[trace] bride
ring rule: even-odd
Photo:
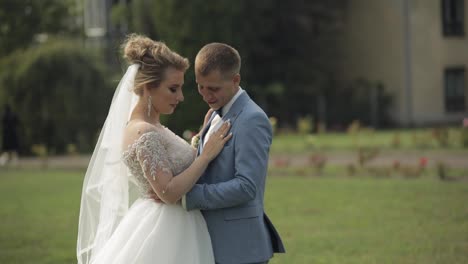
[[[132,34],[124,43],[124,56],[131,65],[117,87],[108,115],[85,176],[82,194],[77,247],[78,264],[155,263],[214,263],[211,243],[204,218],[198,210],[185,211],[178,201],[197,181],[211,160],[215,158],[232,135],[228,133],[230,125],[227,121],[204,145],[202,154],[196,158],[196,150],[186,142],[160,123],[160,114],[172,114],[178,104],[183,101],[182,86],[184,82],[184,74],[189,66],[188,60],[169,49],[166,45],[143,36]],[[165,203],[157,203],[152,198],[155,195]]]

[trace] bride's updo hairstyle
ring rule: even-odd
[[[189,63],[188,59],[181,56],[167,47],[163,42],[155,41],[145,36],[136,34],[130,34],[122,45],[124,57],[129,64],[140,64],[140,67],[135,78],[134,93],[140,96],[143,94],[143,89],[146,84],[150,84],[150,87],[158,87],[165,77],[164,75],[166,69],[171,67],[184,72],[189,68]]]

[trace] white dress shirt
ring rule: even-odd
[[[203,146],[205,145],[211,135],[219,129],[223,123],[224,122],[219,122],[223,119],[218,115],[216,115],[213,119],[211,123],[210,127],[205,136],[203,142]],[[222,107],[222,116],[225,116],[239,96],[243,93],[244,90],[243,90],[240,86],[238,91],[225,106]]]

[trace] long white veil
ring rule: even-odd
[[[92,259],[102,248],[112,234],[131,204],[136,198],[136,187],[130,176],[126,166],[122,163],[122,146],[124,129],[131,112],[139,98],[131,91],[134,85],[134,80],[139,68],[138,64],[129,65],[114,94],[108,115],[101,132],[86,173],[83,185],[79,221],[77,245],[77,256],[79,264],[88,264]]]

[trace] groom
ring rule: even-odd
[[[182,204],[187,210],[200,209],[205,218],[212,242],[216,263],[267,263],[272,256],[274,252],[285,252],[281,239],[268,217],[264,212],[264,194],[270,145],[272,141],[272,129],[266,114],[248,95],[239,85],[241,79],[240,74],[241,59],[238,52],[231,46],[220,43],[212,43],[203,47],[197,54],[195,62],[195,72],[198,89],[204,100],[212,109],[217,110],[212,115],[208,124],[201,133],[201,138],[198,150],[198,154],[202,153],[204,144],[213,132],[217,130],[223,121],[229,120],[231,124],[232,139],[227,142],[222,151],[211,163],[193,189],[183,197]]]

